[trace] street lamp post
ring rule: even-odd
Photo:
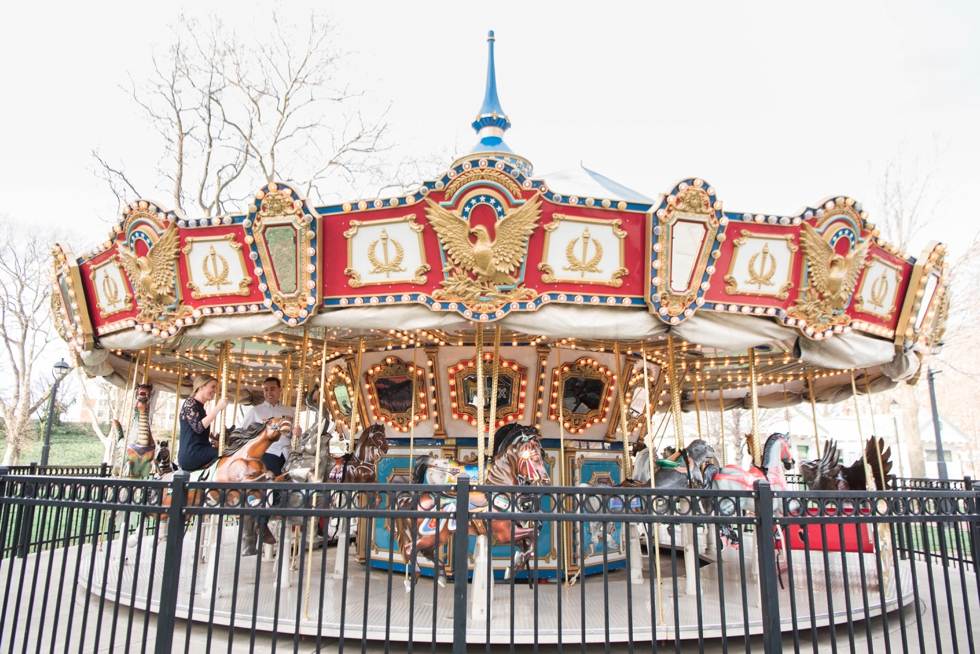
[[[930,363],[927,375],[927,379],[929,388],[933,423],[934,427],[937,452],[938,473],[941,480],[947,480],[948,476],[941,436],[941,429],[934,382],[936,372]],[[938,355],[941,351],[944,344],[941,340],[932,347],[932,355]]]
[[[49,401],[47,421],[45,427],[45,431],[44,440],[41,452],[41,457],[40,466],[48,466],[51,433],[57,392],[59,384],[70,370],[70,366],[63,359],[53,365],[53,370],[54,384],[51,390]]]

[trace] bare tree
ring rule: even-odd
[[[107,423],[104,427],[98,420],[97,404],[91,400],[88,386],[92,383],[79,374],[79,385],[85,404],[88,408],[90,423],[94,433],[104,447],[103,462],[112,466],[115,462],[117,444],[117,437],[112,428],[112,420],[119,420],[122,424],[123,401],[124,391],[107,382],[104,378],[96,378],[95,383],[100,397],[106,400],[108,408],[108,418]]]
[[[351,87],[343,78],[346,54],[335,46],[336,26],[314,13],[302,25],[285,22],[273,11],[260,38],[242,38],[215,17],[201,22],[183,16],[173,28],[174,39],[166,52],[153,55],[154,76],[145,82],[131,81],[126,89],[151,126],[159,133],[163,147],[156,180],[150,182],[130,180],[125,167],[94,151],[96,174],[107,181],[121,203],[149,193],[167,192],[173,206],[188,215],[215,216],[243,207],[256,188],[276,180],[291,181],[316,202],[340,187],[383,188],[408,177],[415,161],[386,163],[381,156],[387,151],[385,110],[371,111],[363,91]]]
[[[909,252],[922,230],[945,213],[948,190],[942,184],[941,165],[944,148],[937,137],[928,156],[911,155],[906,143],[901,143],[895,155],[886,165],[880,177],[877,200],[878,210],[875,220],[884,238],[901,250],[917,256],[919,252]],[[901,408],[903,437],[907,447],[911,477],[922,477],[926,476],[922,433],[919,428],[919,409],[926,401],[926,393],[902,382],[892,395]],[[973,338],[972,330],[962,327],[975,325],[980,314],[975,302],[960,300],[952,304],[945,340],[947,345],[943,358],[949,361],[958,360],[970,355],[969,341]],[[978,273],[975,262],[980,246],[977,234],[971,240],[952,263],[952,275],[960,281]],[[956,288],[966,290],[971,285],[959,283]],[[935,365],[935,361],[926,361],[926,365]]]
[[[6,447],[2,465],[17,465],[33,414],[47,402],[54,384],[48,366],[36,364],[46,362],[45,356],[54,341],[59,340],[54,329],[50,313],[50,286],[47,267],[50,261],[50,243],[48,235],[12,223],[4,217],[5,226],[0,231],[0,356],[0,367],[5,373],[0,380],[0,416],[6,435]]]

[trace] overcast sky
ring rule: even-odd
[[[341,29],[338,46],[351,52],[345,73],[371,93],[370,102],[381,108],[390,104],[389,119],[396,141],[404,148],[430,153],[465,151],[476,141],[469,124],[480,105],[485,82],[487,29],[496,30],[498,86],[502,105],[514,124],[506,141],[542,174],[583,165],[655,198],[685,176],[700,176],[714,185],[729,211],[788,214],[830,196],[851,195],[873,209],[879,172],[905,141],[904,158],[929,157],[936,141],[943,146],[941,165],[944,211],[923,237],[958,243],[977,229],[972,197],[980,168],[980,2],[670,3],[563,2],[475,3],[314,3],[334,16]],[[130,2],[21,2],[5,7],[0,59],[4,64],[4,99],[0,106],[0,212],[18,220],[43,221],[101,235],[116,206],[113,197],[92,173],[92,149],[137,171],[154,166],[160,155],[155,139],[119,85],[149,76],[151,51],[165,49],[178,14],[219,14],[242,34],[261,38],[272,6],[301,20],[313,3],[199,2]]]

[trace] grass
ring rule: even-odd
[[[100,465],[103,459],[104,448],[88,423],[61,423],[53,426],[49,456],[49,465]],[[18,465],[28,465],[32,462],[40,462],[42,445],[42,435],[39,421],[34,421],[28,431],[29,435],[21,450]],[[0,430],[0,438],[4,434]]]

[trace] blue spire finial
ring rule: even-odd
[[[501,106],[497,92],[495,74],[494,49],[495,36],[492,29],[488,33],[488,61],[486,90],[484,99],[477,118],[472,125],[478,133],[484,128],[490,126],[505,130],[510,127],[510,122],[507,118]]]
[[[476,131],[479,139],[476,145],[469,154],[476,154],[497,160],[507,162],[525,174],[530,176],[532,169],[530,162],[514,153],[503,140],[504,132],[512,125],[502,108],[497,94],[494,55],[495,34],[491,29],[488,33],[488,60],[486,90],[484,99],[478,115],[472,125]],[[460,163],[462,159],[455,163]]]

